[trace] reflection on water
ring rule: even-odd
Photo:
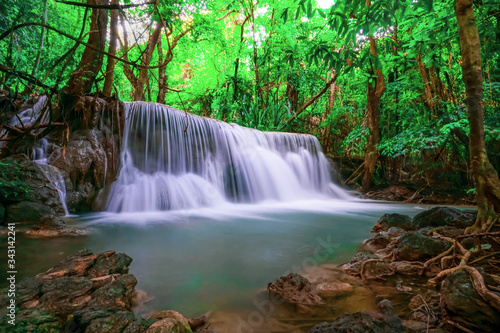
[[[329,200],[325,201],[305,201],[285,204],[271,202],[259,205],[229,205],[189,211],[166,211],[162,212],[121,214],[99,213],[79,217],[76,225],[90,227],[92,235],[80,238],[65,238],[38,240],[17,236],[17,257],[18,279],[34,275],[47,269],[79,249],[88,248],[97,253],[111,249],[128,254],[134,259],[129,271],[139,280],[138,288],[155,297],[147,305],[148,309],[175,309],[188,316],[197,315],[211,309],[221,308],[244,309],[251,306],[251,300],[257,291],[282,274],[292,271],[300,271],[310,266],[329,262],[341,263],[350,259],[359,244],[370,235],[369,230],[383,213],[397,212],[413,216],[426,207],[422,206]],[[5,269],[0,269],[1,288],[6,286]],[[6,257],[6,239],[4,236],[0,249],[2,257]]]

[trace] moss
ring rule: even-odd
[[[0,201],[9,202],[16,202],[25,200],[29,197],[30,187],[23,179],[27,179],[30,177],[29,173],[21,169],[19,164],[14,161],[10,160],[4,160],[0,162]]]

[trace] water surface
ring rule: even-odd
[[[336,200],[306,201],[286,203],[269,202],[257,205],[228,205],[194,210],[130,213],[97,213],[78,217],[72,224],[89,228],[93,232],[87,237],[36,240],[18,236],[17,254],[19,278],[32,276],[49,268],[65,257],[80,249],[87,248],[95,252],[110,250],[126,253],[134,259],[129,270],[139,281],[137,288],[155,297],[146,304],[146,311],[165,309],[175,309],[187,316],[195,316],[212,309],[244,309],[251,306],[251,301],[258,290],[264,288],[277,277],[291,271],[299,272],[309,266],[327,263],[342,263],[348,261],[362,241],[371,236],[369,230],[383,213],[396,212],[414,216],[427,206]],[[2,276],[2,287],[6,279]],[[3,254],[6,245],[2,243]]]

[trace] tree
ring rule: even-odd
[[[108,19],[108,10],[93,8],[92,11],[90,29],[88,42],[79,64],[66,85],[63,89],[63,92],[71,96],[81,96],[91,91],[96,77],[100,70],[103,63],[104,53],[106,41],[106,35]],[[109,0],[88,0],[88,5],[107,5]]]
[[[470,127],[470,136],[469,140],[470,150],[470,162],[474,181],[476,188],[476,196],[478,208],[478,214],[476,222],[472,230],[486,231],[497,221],[500,214],[500,182],[496,171],[491,164],[487,156],[484,133],[483,95],[483,79],[481,61],[481,47],[472,0],[456,0],[455,7],[459,29],[462,60],[463,79],[466,89],[466,97],[465,101],[467,108]]]

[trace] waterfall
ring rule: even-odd
[[[47,112],[42,113],[45,107],[47,100],[47,96],[41,96],[33,106],[22,111],[18,115],[11,118],[9,122],[10,126],[16,126],[27,127],[37,122],[46,123],[49,121],[49,113]],[[66,200],[66,189],[64,180],[59,169],[52,167],[55,172],[48,172],[44,174],[57,190],[66,215],[69,214],[67,209]],[[35,143],[32,153],[32,158],[37,164],[47,165],[47,159],[48,141],[46,138],[42,138]],[[37,134],[43,131],[43,129],[32,130],[32,134]]]
[[[345,191],[332,182],[329,164],[317,139],[310,135],[270,132],[263,132],[207,118],[191,115],[164,105],[142,102],[135,102],[126,104],[126,122],[121,160],[122,167],[117,180],[112,186],[106,209],[112,212],[129,212],[186,209],[220,204],[225,202],[252,203],[267,201],[289,201],[313,198],[331,198],[346,199],[351,198]]]
[[[69,212],[67,208],[66,199],[66,188],[64,180],[62,175],[60,171],[56,167],[52,167],[55,172],[45,173],[45,175],[49,180],[58,192],[61,203],[64,209],[65,215],[68,216]],[[43,138],[36,143],[33,149],[33,160],[37,163],[43,165],[47,165],[47,154],[48,142],[46,138]]]

